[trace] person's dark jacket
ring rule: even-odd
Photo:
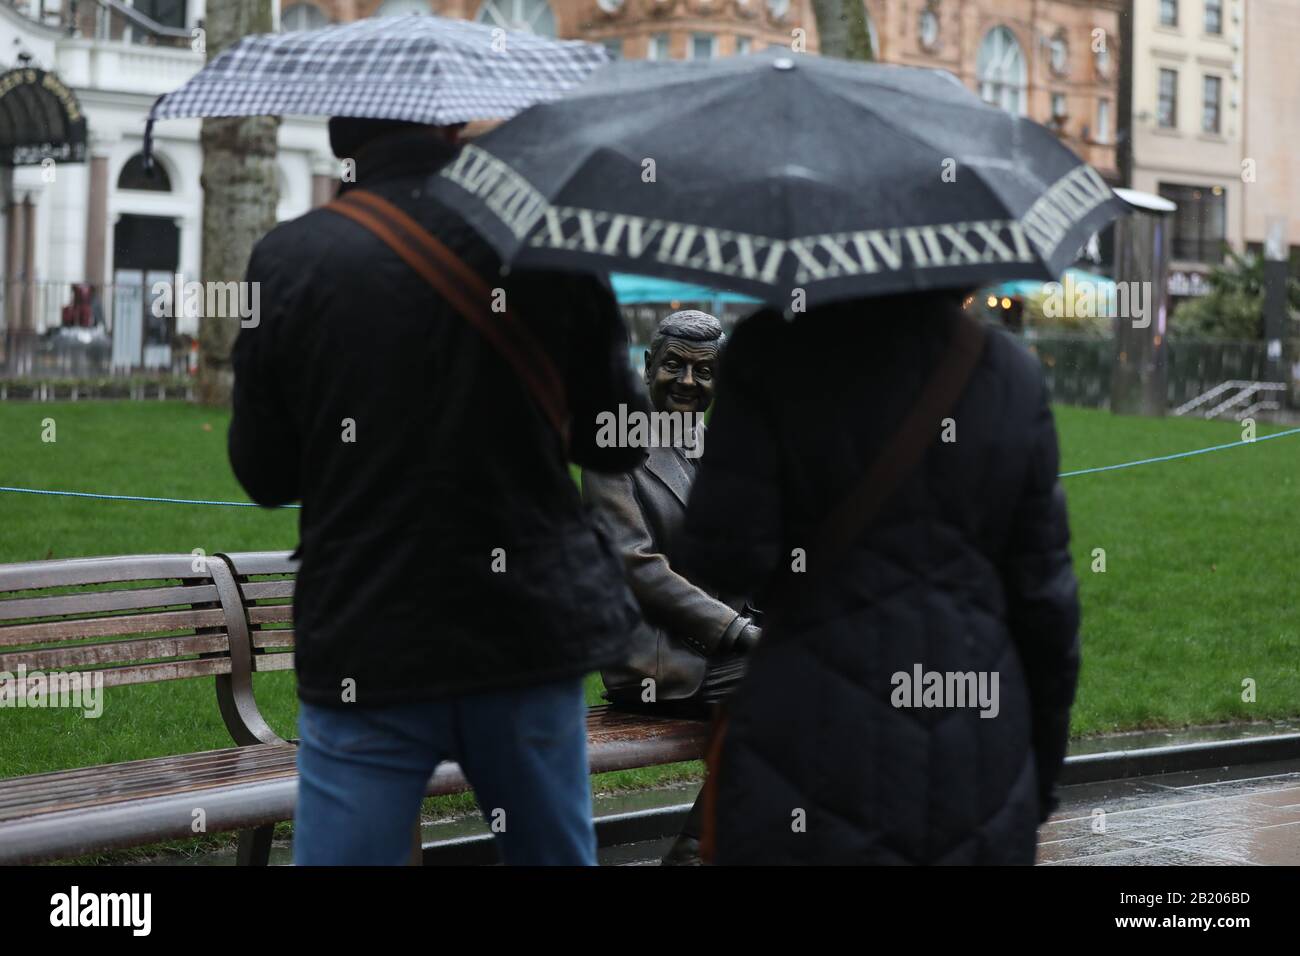
[[[701,687],[709,660],[718,654],[719,647],[729,647],[738,630],[749,620],[737,614],[744,600],[726,601],[694,584],[672,569],[667,555],[683,523],[695,465],[676,447],[653,447],[642,465],[628,474],[599,474],[583,472],[583,496],[609,528],[610,537],[623,557],[627,578],[646,619],[631,633],[624,658],[601,671],[610,699],[643,700],[644,679],[654,680],[655,701],[681,700],[694,696]]]
[[[935,312],[956,307],[934,298],[832,306],[788,322],[768,312],[741,324],[721,362],[709,446],[694,487],[678,558],[680,568],[715,587],[752,593],[769,614],[767,629],[734,700],[718,776],[717,863],[1032,863],[1038,826],[1053,805],[1053,787],[1063,761],[1077,673],[1079,612],[1054,425],[1039,362],[1005,333],[990,328],[981,358],[952,414],[955,441],[944,442],[941,422],[922,462],[833,568],[805,568],[808,583],[785,607],[774,607],[773,585],[794,575],[827,513],[848,495],[914,404],[945,346],[949,327]],[[913,674],[918,663],[924,671],[999,674],[998,716],[981,718],[979,708],[894,707],[895,673]]]
[[[300,697],[318,705],[340,704],[348,680],[358,704],[379,704],[538,683],[589,672],[620,657],[628,634],[639,618],[617,554],[586,512],[553,429],[501,355],[376,236],[335,212],[316,210],[272,230],[254,249],[247,280],[260,283],[260,323],[240,332],[233,354],[235,385],[229,452],[236,475],[253,500],[267,507],[302,500],[294,627]],[[647,410],[646,394],[629,367],[625,328],[607,285],[592,278],[516,271],[503,276],[497,256],[459,218],[424,193],[430,174],[454,155],[453,147],[419,130],[385,137],[356,154],[356,184],[383,196],[411,215],[505,294],[508,306],[534,329],[566,382],[572,421],[572,459],[586,469],[623,471],[640,463],[641,450],[596,447],[596,415],[621,404]]]

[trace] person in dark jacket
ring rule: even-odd
[[[241,331],[233,353],[235,384],[229,450],[235,474],[253,499],[266,507],[302,501],[294,623],[301,737],[294,859],[301,863],[401,863],[407,859],[426,779],[444,758],[460,762],[508,863],[593,863],[594,849],[586,755],[584,675],[619,658],[639,616],[616,552],[582,505],[557,434],[504,358],[386,244],[355,222],[329,210],[316,210],[272,230],[253,250],[247,281],[260,283],[260,316]],[[597,411],[623,404],[645,410],[645,394],[628,367],[626,333],[608,285],[593,278],[502,269],[496,254],[463,222],[425,192],[429,176],[456,154],[455,131],[404,123],[334,119],[329,128],[335,154],[355,161],[355,184],[394,203],[463,258],[529,326],[564,379],[571,416],[571,459],[587,470],[623,472],[641,462],[642,450],[596,445]]]
[[[1063,762],[1078,667],[1079,609],[1054,425],[1038,360],[1001,331],[989,331],[978,363],[948,419],[935,425],[923,458],[839,560],[812,579],[807,548],[831,510],[849,495],[915,403],[946,346],[960,304],[943,294],[833,304],[787,321],[769,311],[741,323],[723,358],[708,448],[692,493],[676,563],[695,580],[729,591],[754,593],[767,614],[764,639],[749,659],[747,677],[733,698],[717,773],[715,863],[1030,864],[1035,859],[1036,829],[1054,807],[1054,785]],[[954,687],[949,674],[971,679],[969,700],[902,686],[919,677],[928,689]],[[788,590],[800,569],[809,574],[807,589]],[[785,607],[768,606],[778,593],[799,595]]]
[[[641,466],[628,474],[583,473],[583,495],[608,526],[645,619],[633,633],[624,658],[601,671],[608,697],[616,707],[704,718],[740,683],[745,656],[760,638],[760,628],[744,612],[744,598],[724,598],[694,584],[674,569],[666,555],[683,522],[690,490],[703,447],[703,416],[713,400],[715,372],[724,335],[718,318],[694,309],[673,313],[660,322],[650,348],[644,354],[645,380],[653,408],[667,425]],[[663,862],[667,865],[699,864],[699,803]]]

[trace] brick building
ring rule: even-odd
[[[167,121],[156,130],[155,151],[159,175],[144,178],[139,167],[144,117],[156,97],[185,83],[204,63],[190,40],[205,15],[205,0],[78,0],[0,0],[0,72],[21,85],[2,92],[17,104],[48,74],[53,88],[65,91],[62,109],[81,123],[75,154],[60,159],[57,170],[29,163],[0,164],[0,342],[31,337],[61,322],[62,310],[74,301],[74,283],[92,285],[111,331],[113,368],[170,368],[185,360],[174,344],[194,332],[194,322],[157,323],[145,307],[145,292],[158,277],[199,275],[202,230],[201,155],[198,119]],[[1108,176],[1114,176],[1119,61],[1117,0],[865,0],[874,47],[880,60],[948,69],[987,99],[1011,111],[1056,125],[1066,142]],[[819,46],[809,0],[282,0],[279,28],[296,31],[364,17],[420,12],[473,19],[541,34],[604,43],[615,57],[666,59],[711,58],[781,46],[816,52]],[[291,117],[279,127],[279,219],[293,218],[330,197],[338,176],[322,118]],[[1275,155],[1282,140],[1266,142],[1263,120],[1257,121],[1261,156]],[[22,373],[27,362],[12,363],[13,350],[0,344],[0,366]],[[1283,9],[1297,0],[1268,0]],[[1278,47],[1269,68],[1285,59]]]
[[[1059,130],[1064,141],[1111,179],[1118,178],[1115,144],[1120,75],[1119,19],[1124,0],[865,0],[873,46],[881,61],[948,69],[986,99]],[[506,27],[604,43],[616,57],[659,59],[709,58],[801,43],[808,52],[817,51],[817,32],[809,0],[292,0],[283,7],[282,22],[290,29],[308,28],[367,16],[419,12],[481,20]]]
[[[513,29],[526,29],[539,34],[605,43],[615,57],[665,59],[705,58],[760,50],[771,44],[790,45],[793,31],[813,19],[806,0],[294,0],[283,3],[282,22],[290,28],[309,28],[331,22],[347,22],[361,17],[419,12],[483,21]],[[810,47],[815,50],[815,35]]]
[[[866,0],[872,23],[873,39],[881,62],[948,69],[988,101],[1052,127],[1072,149],[1112,181],[1119,182],[1116,145],[1121,65],[1120,18],[1125,0],[894,0]]]

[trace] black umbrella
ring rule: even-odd
[[[706,62],[620,62],[601,70],[562,100],[533,107],[470,145],[436,177],[434,189],[484,234],[508,263],[571,269],[607,269],[687,279],[744,291],[791,309],[803,289],[806,303],[921,289],[971,287],[1011,278],[1056,279],[1089,236],[1124,210],[1104,180],[1043,127],[985,104],[947,73],[925,69],[853,63],[808,55],[769,52]]]

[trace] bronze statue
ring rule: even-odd
[[[646,461],[628,474],[583,473],[583,496],[604,520],[624,560],[625,574],[646,618],[632,635],[624,661],[602,671],[609,701],[617,707],[708,719],[714,706],[729,694],[743,677],[745,656],[761,636],[756,613],[746,609],[743,597],[719,595],[697,586],[673,570],[667,556],[680,528],[703,441],[702,417],[712,401],[718,354],[724,335],[718,319],[703,312],[685,309],[663,319],[645,356],[645,382],[660,423],[671,423],[674,442],[650,441]],[[670,865],[698,863],[698,805],[663,863]]]

